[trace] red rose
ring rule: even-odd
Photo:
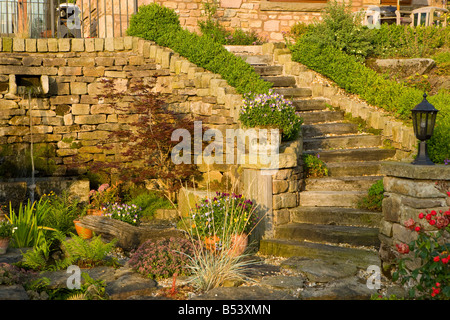
[[[419,216],[420,219],[423,219],[424,218],[424,214],[422,213],[420,213]]]
[[[447,264],[449,260],[447,259],[449,258],[442,258],[441,260],[443,264]]]
[[[436,223],[436,221],[434,220],[430,220],[429,223],[431,225],[435,225]]]
[[[427,214],[426,217],[427,220],[430,220],[431,219],[431,215],[429,214]]]
[[[434,263],[435,262],[439,262],[440,261],[440,257],[438,256],[437,256],[433,258]]]
[[[437,213],[435,210],[433,210],[429,213],[431,213],[431,215],[435,216]]]
[[[415,231],[418,232],[420,232],[421,229],[418,225],[416,228],[415,226]]]

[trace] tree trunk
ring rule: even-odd
[[[121,221],[107,217],[101,216],[96,216],[88,215],[80,219],[79,225],[90,229],[97,235],[101,235],[103,239],[110,241],[113,239],[117,239],[117,245],[125,250],[129,251],[136,248],[149,239],[156,240],[170,238],[170,237],[185,238],[188,236],[186,232],[172,227],[161,225],[155,225],[141,226],[137,227]]]

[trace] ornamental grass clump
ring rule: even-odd
[[[405,227],[416,233],[416,240],[411,241],[409,244],[403,243],[396,244],[397,251],[402,254],[413,254],[414,258],[420,260],[420,266],[410,271],[405,263],[409,260],[413,260],[409,257],[400,259],[398,264],[398,268],[393,274],[393,281],[400,280],[402,284],[406,284],[410,287],[409,292],[410,298],[445,300],[450,300],[450,244],[449,240],[450,226],[450,208],[447,212],[442,210],[438,212],[434,210],[422,212],[418,216],[420,221],[416,221],[411,218],[404,222]]]
[[[272,128],[278,128],[281,132],[283,142],[296,139],[301,127],[303,120],[296,111],[291,101],[283,98],[283,96],[274,92],[271,88],[267,93],[258,94],[252,93],[244,94],[243,105],[240,111],[239,119],[245,127],[251,128],[255,127]]]
[[[186,268],[189,261],[189,256],[193,255],[193,242],[187,239],[170,237],[169,239],[155,240],[148,240],[141,245],[136,251],[134,251],[128,263],[133,270],[149,278],[156,279],[160,279],[172,277],[175,273],[179,276],[190,274],[190,270]]]
[[[187,228],[192,241],[199,244],[194,247],[194,253],[189,256],[189,262],[188,267],[192,274],[190,283],[200,291],[207,291],[220,286],[226,281],[245,281],[249,280],[245,273],[249,266],[257,262],[247,257],[248,235],[254,230],[260,219],[255,212],[256,207],[253,202],[239,194],[220,192],[216,192],[215,196],[200,200],[195,207],[191,209],[189,219],[184,221],[191,226]]]

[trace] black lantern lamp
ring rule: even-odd
[[[414,132],[418,140],[420,140],[419,148],[417,157],[411,164],[418,165],[435,165],[429,158],[427,153],[427,149],[426,140],[430,139],[433,133],[437,114],[438,110],[431,104],[426,99],[427,95],[424,93],[422,102],[415,106],[415,108],[411,110],[412,114]]]

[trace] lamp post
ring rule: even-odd
[[[433,133],[437,114],[438,110],[430,103],[426,99],[427,95],[424,93],[422,102],[415,106],[412,110],[412,115],[414,132],[418,140],[420,140],[418,154],[416,158],[411,164],[418,165],[435,165],[429,158],[427,153],[427,149],[426,140],[430,139]]]

